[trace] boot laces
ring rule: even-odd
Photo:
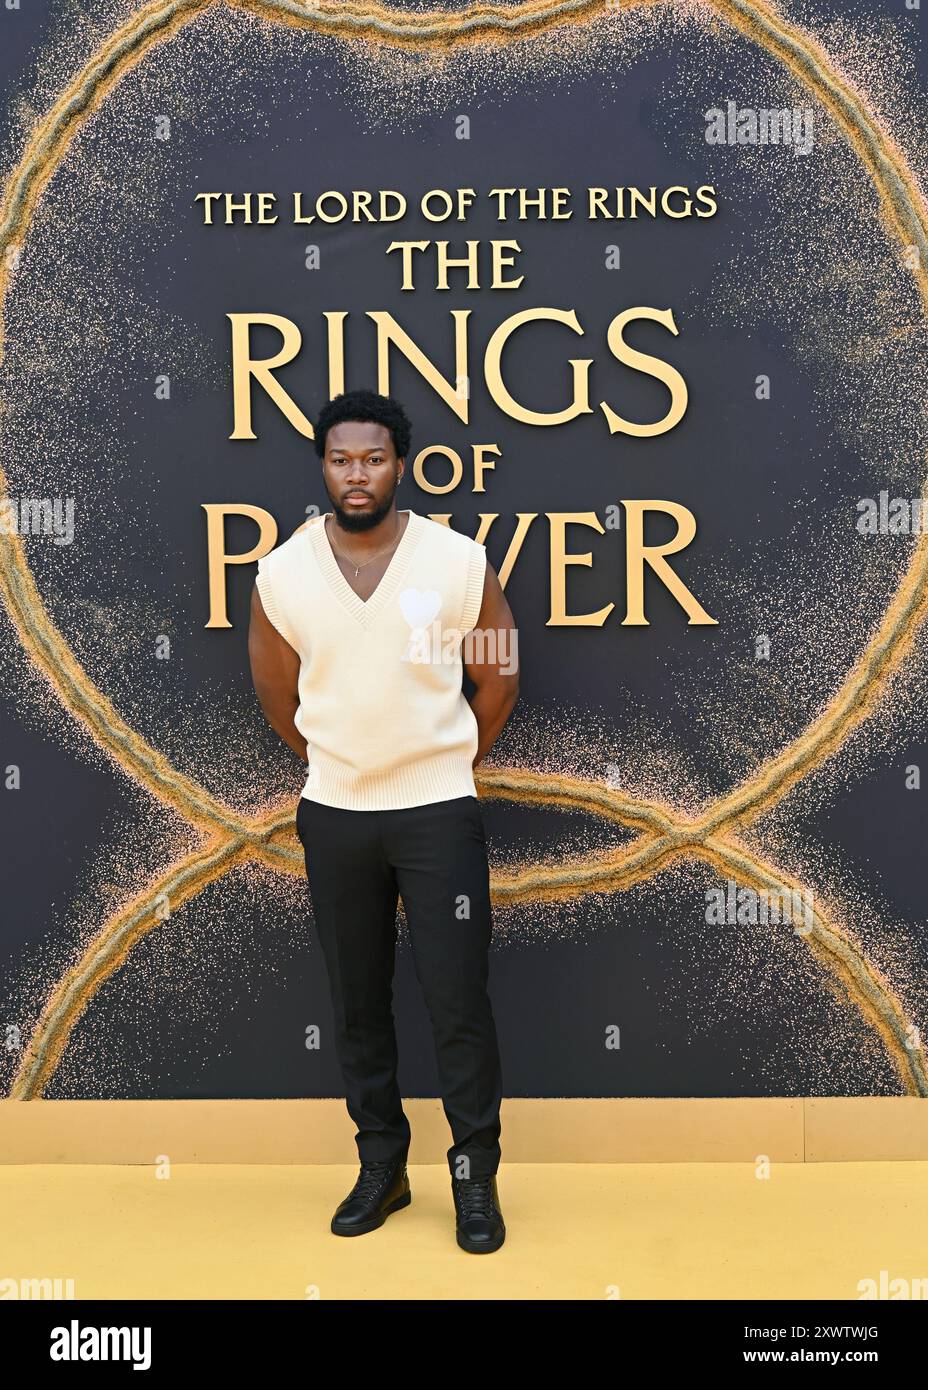
[[[362,1162],[359,1176],[350,1196],[355,1197],[368,1198],[374,1196],[383,1185],[384,1179],[394,1166],[392,1162],[385,1161],[372,1163]]]
[[[492,1217],[496,1214],[492,1190],[492,1176],[456,1181],[456,1188],[463,1215],[481,1214]]]

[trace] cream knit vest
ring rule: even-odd
[[[307,778],[301,795],[327,805],[357,810],[397,809],[476,794],[472,766],[478,743],[477,720],[462,690],[461,639],[475,626],[481,605],[486,563],[485,546],[410,509],[408,524],[373,595],[365,602],[354,592],[337,563],[321,516],[308,521],[259,561],[256,583],[267,618],[301,658],[295,726],[308,743]]]

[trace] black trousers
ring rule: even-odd
[[[295,826],[303,847],[316,930],[326,962],[335,1021],[335,1046],[345,1085],[347,1109],[357,1128],[356,1141],[361,1161],[390,1160],[408,1155],[410,1132],[396,1079],[398,1057],[392,1005],[398,898],[402,897],[418,978],[431,1020],[444,1111],[454,1140],[446,1155],[453,1178],[482,1177],[496,1173],[500,1162],[501,1066],[495,1025],[487,989],[489,947],[492,929],[488,863],[482,811],[476,797],[468,796],[397,810],[359,811],[332,807],[301,796]]]

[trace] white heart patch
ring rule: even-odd
[[[415,588],[407,588],[399,594],[399,603],[404,617],[411,628],[420,629],[427,627],[433,620],[441,607],[442,600],[440,595],[436,590],[421,591]]]

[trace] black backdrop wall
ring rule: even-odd
[[[694,814],[754,778],[827,707],[879,624],[916,551],[918,534],[861,531],[862,498],[918,497],[924,468],[924,312],[904,249],[888,234],[871,177],[823,104],[757,44],[700,8],[608,14],[501,47],[440,55],[370,47],[215,5],[154,47],[108,91],[49,180],[22,241],[5,301],[2,461],[10,498],[74,499],[74,536],[20,536],[42,603],[81,668],[135,734],[233,815],[248,819],[295,805],[303,769],[265,724],[250,684],[245,640],[254,562],[227,569],[228,628],[210,627],[206,506],[263,508],[285,536],[327,501],[312,444],[256,389],[253,441],[232,440],[230,313],[283,314],[300,326],[304,348],[277,376],[310,417],[329,391],[324,313],[346,312],[346,385],[379,387],[373,310],[391,314],[446,378],[454,380],[452,309],[468,309],[471,396],[465,425],[395,350],[387,384],[413,418],[413,456],[435,444],[458,450],[466,468],[456,491],[431,495],[407,470],[398,501],[473,535],[489,514],[488,557],[501,569],[520,513],[537,514],[506,586],[520,632],[522,701],[487,764],[545,773],[553,799],[567,776]],[[920,1092],[926,970],[919,766],[925,758],[924,644],[915,630],[867,716],[731,833],[757,862],[808,887],[822,916],[813,936],[851,950],[853,980],[791,925],[710,921],[711,892],[737,875],[687,853],[621,887],[569,883],[557,899],[498,903],[491,984],[509,1095],[786,1095]],[[338,1096],[327,987],[296,847],[279,865],[247,857],[174,899],[98,984],[76,978],[104,927],[209,840],[173,800],[133,776],[124,741],[106,750],[38,668],[8,610],[3,617],[3,1071],[8,1092],[53,1097]],[[924,22],[891,4],[784,6],[864,88],[915,168],[923,150]],[[34,4],[4,14],[5,175],[16,168],[35,124],[127,11],[104,5],[88,20]],[[601,860],[639,832],[588,810],[489,798],[485,810],[495,872]],[[694,513],[698,535],[674,567],[718,625],[696,627],[654,575],[646,583],[647,626],[625,626],[625,499],[672,499]],[[687,414],[675,429],[650,440],[609,433],[599,402],[638,422],[661,418],[669,397],[658,381],[616,363],[605,342],[609,322],[632,305],[672,310],[679,334],[645,321],[627,333],[635,348],[672,362],[688,384]],[[562,411],[571,401],[571,358],[591,359],[591,412],[547,428],[510,419],[492,399],[482,372],[483,350],[503,318],[533,307],[575,312],[583,336],[551,321],[517,332],[502,358],[507,390],[532,411]],[[427,255],[406,292],[391,241],[443,239],[461,256],[467,240],[516,239],[517,290],[468,289],[461,271],[440,291]],[[713,185],[719,209],[713,218],[587,219],[588,187]],[[401,190],[410,212],[392,225],[289,226],[289,197],[329,189]],[[812,111],[814,147],[708,143],[706,111],[737,106]],[[437,1095],[432,1039],[403,933],[395,989],[404,1093]],[[583,615],[616,605],[600,625],[551,624],[550,513],[596,514],[605,530],[570,524],[567,549],[593,560],[567,569],[568,611]],[[276,226],[203,226],[196,193],[275,191],[282,216]],[[572,220],[497,220],[489,189],[572,189]],[[466,223],[430,224],[417,209],[423,192],[476,189]],[[257,541],[255,520],[239,514],[225,526],[228,553],[247,553]],[[473,491],[472,446],[498,446],[484,493]],[[67,1027],[56,1035],[45,1006],[68,978]],[[651,518],[648,540],[669,538],[669,519]],[[259,355],[280,342],[269,328],[252,339]],[[443,486],[449,466],[432,458],[425,475]]]

